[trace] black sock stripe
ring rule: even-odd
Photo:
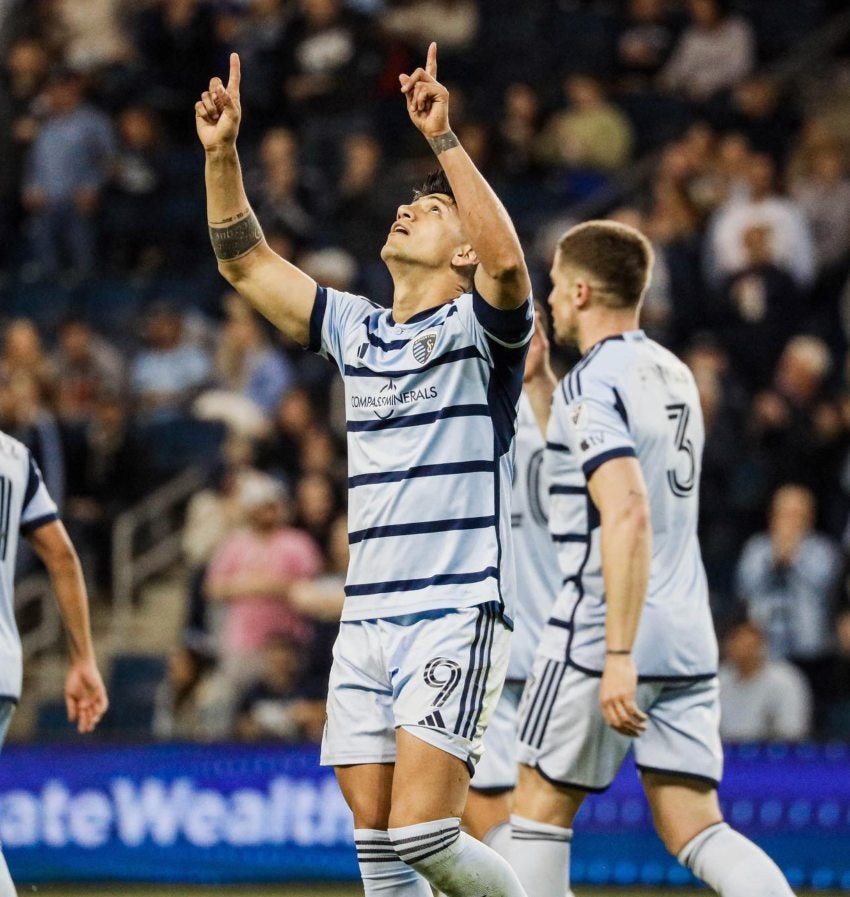
[[[415,853],[421,850],[429,848],[440,842],[449,841],[460,832],[456,829],[454,832],[442,835],[401,848],[396,851],[400,857],[401,855]]]
[[[525,835],[515,833],[512,836],[512,840],[539,841],[543,841],[563,843],[569,843],[571,839],[552,835],[533,835],[529,834]]]
[[[389,856],[375,857],[361,858],[358,854],[358,862],[362,864],[375,863],[387,863],[391,862],[402,863],[403,861],[397,856]]]
[[[459,830],[459,826],[454,826],[449,828],[445,828],[438,831],[433,831],[402,839],[392,839],[392,846],[398,851],[398,845],[408,844],[425,840],[429,840],[435,837],[450,834]]]
[[[384,846],[391,849],[391,842],[389,837],[385,840],[359,840],[355,839],[355,846]]]
[[[409,865],[425,860],[443,851],[455,843],[460,838],[460,832],[458,831],[453,839],[423,854],[404,858],[404,862]]]

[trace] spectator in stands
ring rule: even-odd
[[[830,606],[840,568],[839,548],[832,539],[815,531],[816,500],[810,490],[798,485],[785,485],[775,492],[770,510],[768,530],[754,536],[747,542],[738,565],[737,578],[738,594],[750,617],[766,634],[770,658],[794,661],[806,673],[816,697],[828,685],[830,660],[834,643],[834,634],[831,628]]]
[[[65,423],[82,423],[94,415],[99,395],[108,387],[116,397],[122,393],[125,381],[124,363],[121,355],[108,340],[94,331],[89,323],[81,318],[67,318],[59,327],[59,343],[54,356],[55,367],[58,373],[58,398],[57,407],[59,418]]]
[[[191,99],[200,84],[206,84],[215,66],[215,43],[212,6],[195,0],[161,0],[147,5],[133,15],[134,43],[141,57],[146,101],[162,114],[166,121],[175,125],[182,120],[186,109],[192,107]],[[181,129],[174,127],[174,132],[179,133]]]
[[[596,78],[586,75],[569,75],[563,83],[564,95],[568,102],[567,108],[554,114],[546,124],[539,138],[537,152],[541,161],[547,165],[610,172],[621,168],[629,161],[633,140],[631,125],[621,110],[606,98],[602,85]]]
[[[284,742],[320,742],[325,720],[325,689],[318,692],[305,683],[306,652],[303,645],[284,634],[270,634],[263,648],[263,666],[261,675],[244,688],[238,701],[235,734],[239,740],[252,742],[271,739]]]
[[[735,87],[728,102],[718,104],[721,108],[715,115],[724,131],[743,134],[754,151],[767,153],[781,166],[789,151],[788,135],[797,129],[799,120],[792,98],[782,96],[777,82],[767,75],[757,74],[748,78]]]
[[[764,635],[757,625],[744,620],[733,627],[724,640],[724,659],[719,672],[721,717],[720,730],[722,739],[727,742],[782,741],[800,741],[810,736],[812,716],[811,694],[805,678],[795,666],[783,660],[768,660]]]
[[[666,62],[672,50],[675,36],[665,0],[629,0],[627,10],[620,24],[617,40],[617,67],[622,76],[623,86],[628,90],[647,90]]]
[[[105,379],[91,386],[97,389],[96,396],[83,393],[86,416],[65,421],[63,436],[67,475],[67,493],[65,521],[77,545],[88,578],[105,598],[110,594],[112,570],[112,529],[117,515],[144,497],[151,486],[147,469],[147,447],[143,445],[134,429],[124,397],[118,390],[122,382],[120,378],[113,381]],[[109,392],[113,384],[117,391]]]
[[[58,38],[63,42],[65,62],[77,70],[87,72],[106,69],[127,62],[131,56],[131,46],[128,35],[123,28],[123,0],[63,0],[52,6],[57,19],[54,24]]]
[[[342,171],[336,186],[336,204],[333,212],[340,244],[362,265],[372,261],[385,240],[388,227],[386,222],[394,220],[397,208],[397,196],[392,195],[383,182],[385,175],[382,150],[379,141],[370,133],[355,133],[346,137],[342,146]]]
[[[268,416],[273,414],[282,397],[293,386],[294,374],[291,366],[282,354],[273,348],[257,316],[247,303],[237,293],[227,293],[224,303],[226,319],[216,352],[215,367],[218,380],[223,387],[245,396]]]
[[[185,336],[183,316],[175,307],[165,302],[158,302],[147,312],[145,324],[145,347],[132,362],[130,373],[130,389],[142,412],[149,418],[165,419],[178,413],[208,380],[212,372],[211,360],[201,347],[190,342]]]
[[[811,228],[814,242],[816,266],[820,272],[827,272],[845,262],[850,254],[850,183],[842,149],[836,142],[829,142],[816,146],[807,157],[805,170],[799,172],[791,186],[791,194],[799,204],[807,218]]]
[[[32,377],[37,384],[40,393],[44,400],[50,402],[53,398],[57,382],[57,371],[56,367],[44,350],[40,333],[33,321],[26,318],[18,318],[10,322],[3,336],[3,349],[0,358],[0,372],[9,377],[21,373]]]
[[[284,75],[284,95],[297,121],[306,127],[308,140],[320,142],[340,137],[339,132],[333,133],[334,127],[350,125],[363,118],[362,105],[374,92],[382,59],[371,37],[368,20],[345,6],[342,0],[301,0],[299,15],[292,22],[289,33]]]
[[[737,273],[747,266],[746,245],[742,234],[756,225],[769,228],[772,238],[773,256],[776,265],[790,273],[801,287],[808,287],[813,280],[815,260],[811,229],[802,210],[796,202],[778,194],[775,185],[775,166],[768,154],[756,153],[751,156],[749,166],[749,196],[745,199],[733,198],[718,211],[708,233],[706,265],[709,277],[716,283],[722,276]]]
[[[221,723],[224,705],[212,672],[215,662],[214,657],[202,643],[190,642],[178,647],[169,657],[166,678],[160,685],[155,696],[152,729],[154,738],[163,741],[206,741],[216,738],[226,737],[228,733]]]
[[[290,483],[294,483],[301,475],[301,443],[306,433],[318,425],[314,402],[307,390],[300,387],[295,387],[285,394],[280,401],[276,410],[272,430],[267,440],[258,449],[258,463],[261,468]]]
[[[728,13],[727,4],[724,0],[688,0],[691,23],[682,33],[661,76],[662,83],[667,89],[684,94],[694,101],[704,101],[721,90],[732,87],[751,72],[755,63],[755,41],[751,27],[744,19]]]
[[[252,478],[243,484],[240,497],[245,517],[245,527],[225,538],[211,557],[207,579],[207,595],[212,602],[221,602],[225,610],[219,637],[220,653],[228,680],[238,686],[255,671],[256,654],[272,633],[284,633],[297,641],[306,642],[312,633],[309,622],[290,606],[288,598],[292,580],[313,578],[321,569],[322,561],[319,549],[308,535],[285,524],[287,510],[283,489],[279,482],[267,476],[260,478]]]
[[[789,273],[776,265],[772,230],[764,225],[753,225],[742,232],[741,239],[744,247],[745,265],[740,271],[727,277],[721,287],[713,314],[713,324],[739,376],[751,390],[768,382],[786,343],[793,333],[801,304],[801,295],[798,285]]]
[[[324,551],[327,551],[333,522],[339,509],[334,484],[330,477],[321,473],[308,473],[298,481],[296,492],[296,513],[295,522],[298,527],[308,533]]]
[[[827,395],[827,378],[832,368],[832,361],[827,345],[817,337],[800,335],[793,338],[784,349],[778,363],[771,388],[758,393],[754,399],[748,421],[750,443],[761,459],[761,472],[771,490],[786,481],[802,481],[815,491],[825,510],[832,511],[830,504],[837,497],[833,482],[844,436],[837,408]]]
[[[259,167],[248,171],[246,175],[246,188],[261,222],[290,235],[297,241],[303,243],[313,237],[316,225],[307,187],[309,179],[304,178],[299,163],[299,150],[297,136],[291,129],[276,127],[268,130],[263,136],[259,150]]]
[[[417,54],[424,56],[431,41],[436,41],[448,60],[469,50],[476,38],[479,22],[479,4],[471,0],[416,0],[392,6],[386,9],[380,17],[381,26],[387,34],[404,39],[413,45]]]
[[[65,269],[80,277],[87,276],[94,271],[97,260],[95,217],[104,185],[109,175],[115,152],[115,139],[111,122],[105,114],[85,101],[84,83],[80,74],[62,68],[52,74],[47,90],[48,114],[32,144],[27,161],[22,200],[30,216],[31,253],[34,270],[42,276],[52,276]]]
[[[131,106],[122,111],[118,119],[118,145],[105,210],[105,228],[108,241],[110,261],[114,267],[124,270],[156,268],[161,262],[165,245],[168,241],[169,223],[163,204],[168,188],[170,160],[164,145],[159,122],[151,110],[143,106]]]
[[[503,112],[498,123],[499,153],[499,168],[509,181],[508,187],[512,186],[510,181],[523,179],[535,174],[537,169],[535,148],[541,126],[541,104],[538,92],[532,85],[516,81],[506,88],[503,99]]]

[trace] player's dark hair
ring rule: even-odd
[[[442,169],[438,169],[429,173],[418,189],[414,190],[413,200],[415,201],[424,196],[437,193],[448,195],[454,203],[455,198],[447,177]]]
[[[611,308],[633,308],[638,306],[647,287],[654,259],[652,247],[646,237],[634,228],[613,221],[591,221],[572,228],[561,239],[558,244],[560,265],[580,268],[597,281],[595,287],[599,303]]]

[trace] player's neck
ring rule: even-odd
[[[639,325],[638,316],[635,310],[618,311],[605,309],[597,309],[590,318],[581,322],[578,341],[579,348],[582,354],[604,339],[621,335],[626,332],[638,329]]]
[[[462,294],[463,288],[456,280],[455,272],[435,271],[423,271],[421,266],[401,271],[393,271],[394,291],[392,309],[393,320],[401,325],[418,313],[441,305]]]

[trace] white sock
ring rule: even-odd
[[[460,830],[460,818],[453,817],[389,830],[389,836],[398,856],[424,876],[436,888],[449,897],[527,897],[509,864],[490,848]]]
[[[381,895],[385,897],[431,897],[431,889],[427,882],[412,868],[399,859],[393,848],[387,831],[381,830],[358,829],[354,831],[358,861],[366,897]],[[0,891],[0,897],[4,896]]]
[[[9,872],[2,851],[0,847],[0,897],[16,897],[17,893]]]
[[[512,834],[510,821],[497,824],[486,832],[482,839],[483,843],[485,844],[506,860],[510,860],[511,846],[512,842],[511,838]]]
[[[779,868],[759,847],[731,828],[725,822],[713,825],[696,836],[679,853],[678,860],[723,897],[793,897],[793,893]]]
[[[569,873],[572,830],[531,820],[517,815],[511,815],[512,834],[511,863],[527,893],[536,897],[564,897],[566,891],[569,895]]]

